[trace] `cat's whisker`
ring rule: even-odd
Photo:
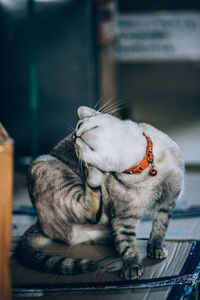
[[[106,112],[112,108],[116,107],[116,103],[113,103],[108,106],[106,106],[103,110],[102,108],[102,113],[108,113]]]
[[[125,106],[122,106],[123,103],[122,102],[120,103],[119,104],[114,106],[114,105],[108,109],[103,113],[113,114],[113,113],[125,108],[129,107],[129,105]],[[123,102],[126,103],[126,101]]]
[[[100,103],[102,102],[103,98],[104,97],[101,97],[92,108],[95,110],[99,110],[97,108]]]
[[[67,130],[70,132],[74,132],[76,130],[71,124],[64,120],[61,121],[65,124]]]
[[[103,113],[108,113],[112,110],[118,108],[118,105],[116,104],[112,104],[114,105],[111,105],[107,108],[105,109]]]
[[[98,110],[99,112],[103,113],[103,112],[106,108],[107,107],[110,105],[114,104],[110,102],[113,100],[113,97],[112,97],[110,98],[106,101],[105,102]]]
[[[127,106],[119,107],[115,109],[112,109],[106,113],[110,114],[114,114],[116,112],[121,110],[122,109],[130,107],[128,104]]]
[[[112,105],[114,106],[111,106],[107,108],[106,108],[101,112],[104,114],[110,113],[108,112],[116,108],[116,105]]]
[[[74,132],[75,130],[75,129],[67,127],[64,128],[70,133]]]
[[[107,112],[107,114],[113,115],[114,113],[120,110],[120,108],[116,108],[118,109],[114,109],[112,110]]]
[[[121,101],[117,103],[116,108],[122,109],[127,106],[127,101],[125,100],[123,101]]]
[[[115,106],[116,104],[116,102],[114,102],[114,97],[112,97],[107,100],[102,108],[102,112],[106,111],[108,109],[112,106]]]
[[[122,105],[123,104],[127,103],[127,101],[121,101],[119,102],[113,103],[107,107],[105,107],[105,110],[104,108],[103,113],[111,113],[112,110],[117,109],[122,109],[123,108]]]

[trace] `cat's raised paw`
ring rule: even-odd
[[[120,275],[121,279],[130,280],[138,279],[138,278],[142,276],[143,272],[143,268],[142,267],[140,264],[135,264],[133,265],[125,266],[123,267]]]
[[[166,248],[162,246],[163,247],[158,248],[154,247],[156,246],[148,245],[147,250],[147,255],[152,258],[157,259],[163,259],[167,257],[168,256],[168,252]]]
[[[101,186],[103,184],[104,178],[104,173],[94,167],[88,167],[87,173],[88,171],[87,177],[87,181],[90,186],[94,188],[97,187]]]

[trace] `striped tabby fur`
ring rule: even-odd
[[[77,126],[75,134],[64,139],[55,147],[49,155],[41,156],[34,161],[29,171],[28,184],[30,196],[38,216],[37,224],[31,227],[21,238],[15,252],[15,256],[24,265],[37,269],[64,274],[73,274],[91,271],[98,267],[98,263],[90,260],[76,259],[45,254],[44,250],[54,239],[59,240],[69,245],[74,245],[84,243],[102,243],[111,238],[114,242],[116,248],[123,261],[123,267],[121,271],[121,278],[128,280],[137,278],[142,275],[142,268],[139,262],[139,254],[136,243],[136,228],[138,221],[147,209],[152,209],[154,213],[152,230],[147,247],[147,255],[156,259],[161,259],[167,257],[167,252],[164,246],[164,238],[175,203],[183,188],[184,166],[181,154],[176,144],[165,134],[148,124],[140,124],[130,121],[122,121],[106,113],[101,113],[87,107],[80,107],[78,111],[80,119]],[[156,177],[149,176],[149,168],[140,174],[129,175],[122,172],[139,163],[145,154],[146,142],[143,132],[150,136],[153,142],[154,148],[155,166],[158,172]]]

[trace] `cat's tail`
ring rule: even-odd
[[[18,243],[14,253],[14,255],[18,262],[25,266],[33,269],[47,272],[67,275],[79,273],[84,273],[96,270],[98,266],[96,262],[95,262],[90,259],[80,259],[76,258],[62,257],[58,255],[53,255],[45,253],[45,249],[50,243],[51,245],[52,240],[43,234],[40,229],[37,223],[29,228],[21,238]]]

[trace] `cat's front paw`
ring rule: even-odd
[[[168,256],[168,252],[166,248],[163,246],[158,248],[154,245],[148,244],[147,247],[147,255],[152,258],[157,259],[163,259],[167,257]]]
[[[142,276],[143,272],[143,268],[142,267],[140,264],[129,264],[131,265],[126,265],[123,267],[120,275],[121,279],[130,280],[138,279],[138,278]]]
[[[96,188],[96,187],[100,187],[103,183],[104,179],[104,173],[94,167],[88,167],[87,182],[90,186]]]

